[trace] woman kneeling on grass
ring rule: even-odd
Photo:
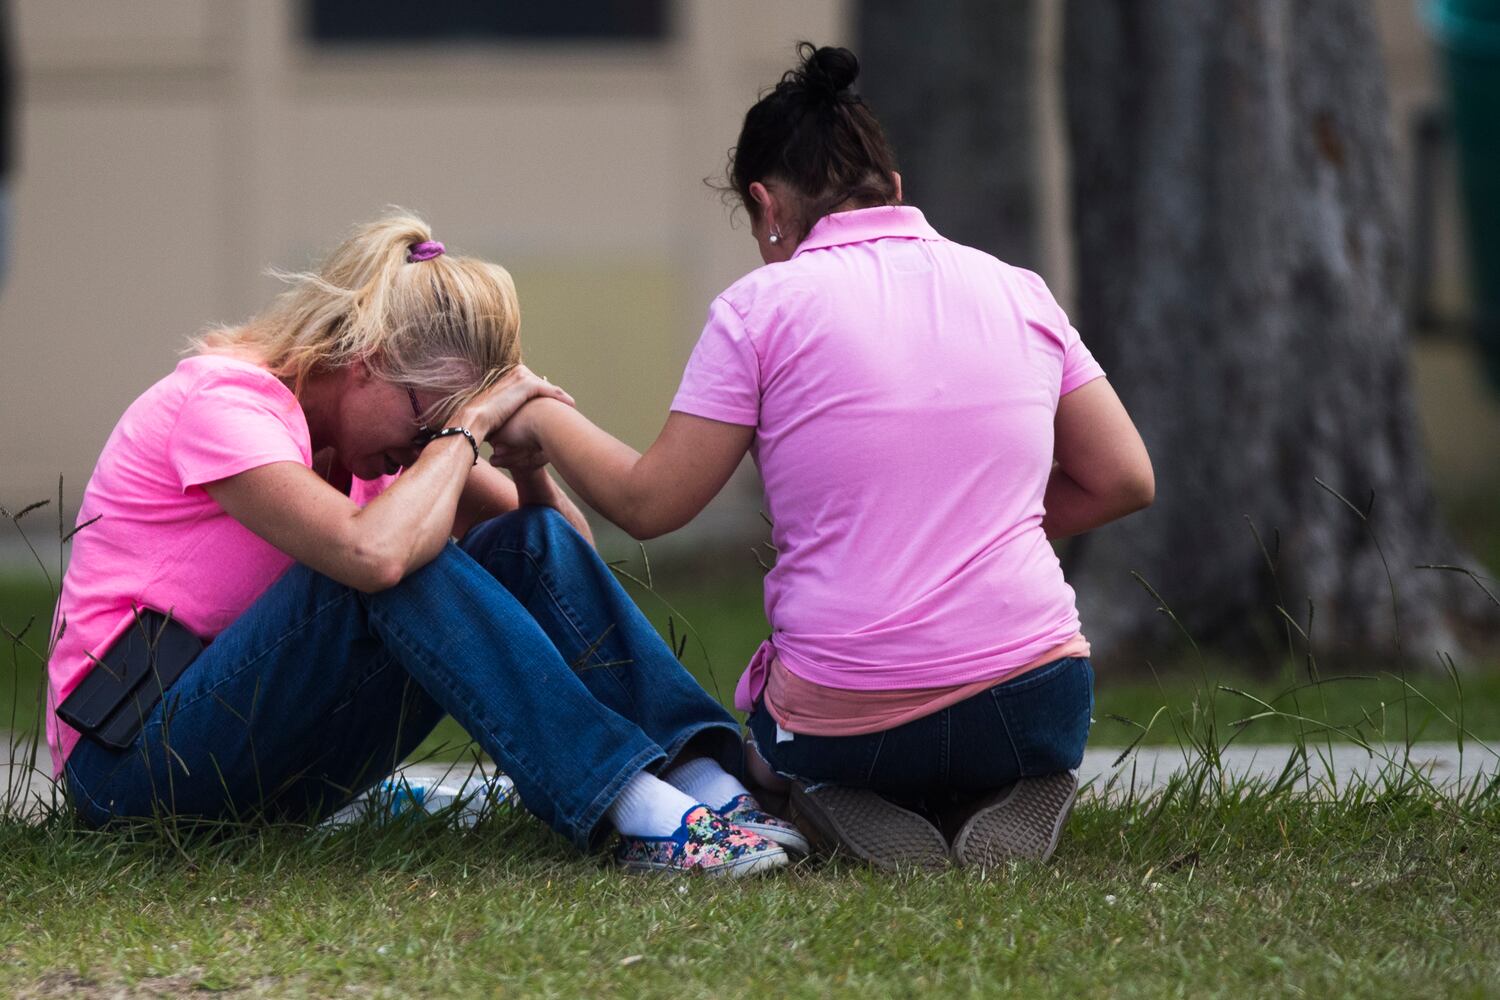
[[[1039,277],[942,238],[901,197],[900,178],[880,126],[850,88],[859,68],[850,51],[802,45],[803,62],[748,112],[731,164],[729,183],[746,208],[765,264],[716,298],[660,438],[641,457],[553,399],[528,403],[499,433],[503,448],[540,449],[590,504],[639,538],[674,530],[702,509],[750,449],[762,474],[778,560],[764,582],[771,636],[753,659],[736,693],[761,756],[779,775],[791,776],[793,813],[823,839],[877,865],[971,863],[1051,855],[1072,804],[1092,706],[1092,673],[1075,603],[1048,540],[1088,530],[1149,504],[1154,481],[1143,443],[1103,374]]]
[[[514,780],[526,808],[583,849],[615,828],[621,835],[618,859],[630,869],[700,870],[737,875],[786,863],[777,839],[806,848],[793,827],[762,813],[724,766],[737,770],[743,750],[734,720],[688,675],[590,547],[587,524],[538,463],[519,456],[511,479],[479,461],[479,446],[528,399],[569,397],[519,364],[519,314],[511,277],[497,265],[446,254],[419,219],[397,215],[359,229],[314,273],[290,276],[291,288],[249,324],[207,333],[191,355],[129,407],[108,439],[85,493],[59,607],[59,635],[49,667],[51,706],[57,706],[137,628],[135,608],[155,609],[207,644],[123,744],[108,745],[106,726],[84,736],[49,713],[48,733],[55,764],[80,815],[92,825],[124,817],[278,818],[314,823],[384,777],[450,713]]]

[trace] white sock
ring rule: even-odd
[[[607,811],[606,816],[622,835],[644,837],[666,837],[672,835],[681,826],[683,817],[698,801],[654,775],[643,771],[630,780]]]
[[[737,796],[749,793],[744,785],[724,770],[715,760],[705,757],[699,757],[672,768],[663,775],[665,780],[697,801],[705,803],[715,810],[720,810],[728,806]]]

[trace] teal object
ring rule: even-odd
[[[1465,210],[1475,302],[1475,335],[1491,386],[1500,392],[1500,0],[1435,0],[1427,8],[1427,20],[1444,53],[1450,92],[1449,104]]]

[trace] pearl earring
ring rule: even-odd
[[[779,244],[781,242],[782,236],[778,228],[773,228],[768,237],[768,242],[773,245]]]

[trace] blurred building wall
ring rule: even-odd
[[[0,503],[12,506],[54,494],[61,473],[74,506],[98,451],[123,406],[171,367],[186,338],[208,322],[242,319],[278,290],[266,266],[305,267],[352,225],[393,203],[422,212],[452,249],[499,260],[514,271],[522,299],[527,362],[569,388],[592,417],[640,447],[659,427],[710,298],[758,262],[748,231],[701,181],[720,173],[746,107],[792,63],[795,40],[845,41],[855,0],[677,0],[664,41],[322,49],[307,41],[299,0],[13,0],[22,97],[13,262],[0,302]],[[1057,5],[1045,4],[1041,20],[1044,190],[1048,276],[1065,301],[1070,293]],[[1418,23],[1415,0],[1376,0],[1391,66],[1398,146],[1405,152],[1410,111],[1438,99],[1430,41]],[[744,476],[698,531],[732,531],[755,513],[754,480]],[[1440,299],[1458,309],[1463,293],[1451,210],[1441,221]]]
[[[452,249],[501,261],[515,273],[522,302],[524,351],[529,364],[569,388],[589,413],[638,447],[650,442],[661,422],[712,295],[759,262],[747,229],[702,181],[721,172],[747,106],[793,61],[796,39],[842,40],[846,16],[844,0],[764,0],[752,5],[703,0],[677,2],[661,43],[563,42],[371,49],[321,49],[307,41],[298,0],[15,0],[14,5],[22,98],[14,267],[0,301],[0,503],[15,505],[54,494],[61,473],[73,506],[109,429],[129,401],[171,367],[186,338],[208,322],[243,318],[278,290],[266,266],[304,267],[353,225],[393,203],[422,212]]]

